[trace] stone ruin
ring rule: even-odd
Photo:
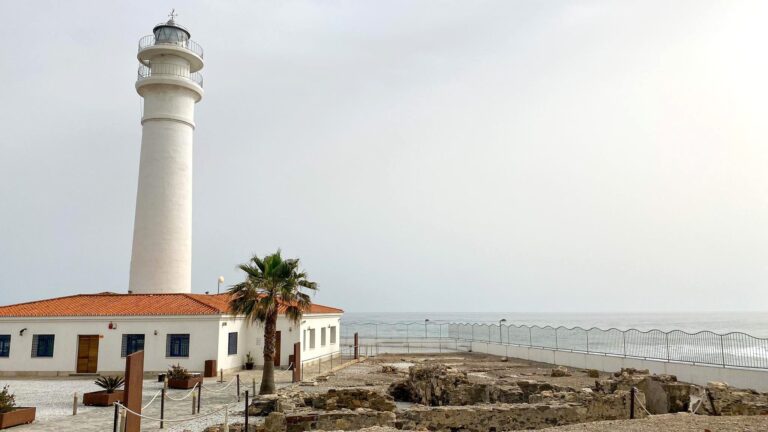
[[[383,426],[411,430],[486,432],[501,430],[523,430],[586,422],[629,418],[631,388],[636,387],[635,418],[647,416],[643,406],[652,414],[692,411],[704,415],[768,415],[768,395],[750,390],[738,390],[721,383],[712,383],[704,387],[679,382],[673,375],[652,375],[646,370],[624,369],[605,379],[596,379],[594,387],[578,389],[535,380],[514,378],[498,378],[489,383],[472,382],[466,373],[438,363],[425,362],[410,367],[406,379],[391,384],[386,394],[364,388],[332,389],[325,393],[308,394],[294,388],[272,397],[257,397],[249,408],[250,415],[266,417],[253,430],[260,432],[298,432],[318,430],[355,430],[375,426]],[[395,401],[407,402],[413,405],[398,409]],[[210,427],[206,432],[218,432],[217,427]],[[591,378],[596,374],[585,371]]]

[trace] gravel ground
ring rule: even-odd
[[[612,432],[616,431],[635,432],[655,432],[664,431],[687,432],[702,432],[706,431],[717,432],[761,432],[768,431],[768,416],[726,416],[718,417],[684,414],[675,414],[659,415],[637,420],[605,421],[579,424],[544,429],[540,431],[555,432]]]

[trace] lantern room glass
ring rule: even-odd
[[[158,44],[174,44],[182,46],[186,46],[189,40],[189,33],[177,27],[171,26],[160,26],[154,29],[155,43]]]

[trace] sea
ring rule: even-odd
[[[431,322],[498,323],[502,319],[507,319],[505,324],[549,326],[581,327],[587,329],[594,327],[605,329],[615,328],[622,330],[633,328],[644,331],[655,329],[665,331],[680,330],[692,333],[706,330],[718,333],[742,332],[760,338],[768,338],[768,312],[701,312],[629,313],[566,313],[492,312],[486,313],[464,312],[345,312],[342,322],[347,324],[371,322],[392,323],[424,323],[427,319]]]

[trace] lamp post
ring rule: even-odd
[[[500,319],[499,322],[500,341],[500,344],[503,343],[502,332],[502,324],[508,321],[505,319]]]
[[[220,287],[223,282],[224,282],[224,278],[223,276],[219,276],[217,282],[218,282],[217,287],[217,294],[221,293],[220,292]]]

